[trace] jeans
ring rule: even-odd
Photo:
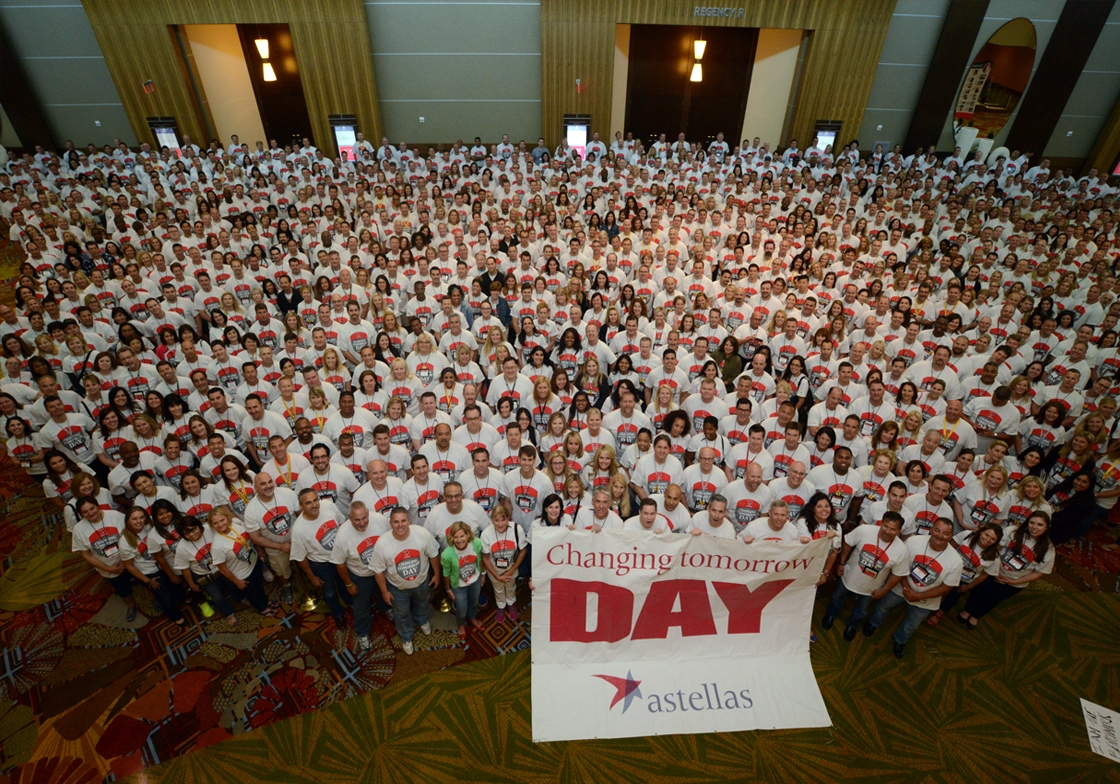
[[[1005,600],[1017,594],[1023,588],[1000,583],[993,578],[989,578],[972,590],[966,603],[965,610],[972,618],[981,618]]]
[[[149,588],[165,616],[174,622],[182,620],[183,616],[177,604],[186,600],[186,595],[183,583],[174,584],[164,572],[160,571],[148,577],[156,580],[155,585]]]
[[[907,611],[902,623],[896,631],[893,637],[894,642],[904,646],[910,639],[922,623],[931,614],[931,610],[909,605],[903,596],[892,591],[879,600],[869,620],[870,625],[876,629],[882,625],[887,614],[896,607],[903,604],[907,604]]]
[[[455,602],[456,619],[459,626],[464,626],[468,620],[474,620],[478,613],[478,603],[482,583],[481,578],[475,580],[471,585],[452,588]]]
[[[858,628],[862,621],[867,615],[873,600],[870,595],[855,594],[846,587],[841,579],[837,583],[829,604],[826,610],[826,617],[835,619],[842,611],[849,596],[857,596],[855,607],[845,623],[848,628]]]
[[[376,586],[376,581],[373,576],[365,577],[354,575],[352,571],[348,573],[351,581],[355,586],[358,592],[351,598],[351,605],[354,612],[355,632],[359,637],[368,637],[371,628],[372,618],[372,602],[375,595],[379,595]]]
[[[245,580],[246,586],[243,590],[236,587],[233,582],[224,577],[220,578],[225,582],[227,589],[235,599],[247,601],[258,613],[263,613],[267,610],[269,601],[264,588],[263,575],[263,566],[261,560],[258,558],[251,573]]]
[[[531,576],[532,562],[532,549],[531,544],[526,544],[525,548],[525,555],[518,569],[518,575],[525,579],[529,579]]]
[[[234,610],[225,592],[232,587],[224,578],[214,577],[207,582],[202,586],[209,598],[210,603],[224,616],[229,616],[234,614]]]
[[[341,603],[339,589],[339,577],[335,565],[328,562],[316,562],[309,559],[308,564],[313,575],[322,581],[321,594],[336,622],[342,622],[344,615],[344,610]]]
[[[127,599],[133,595],[133,576],[126,570],[111,578],[105,578],[113,589],[117,596],[123,599]]]
[[[401,589],[387,581],[387,587],[392,600],[393,617],[398,634],[403,642],[411,642],[415,626],[422,626],[429,621],[431,610],[430,602],[431,596],[431,591],[429,583],[425,581],[417,587],[412,589]]]

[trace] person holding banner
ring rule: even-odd
[[[740,535],[740,539],[746,544],[750,544],[756,541],[779,541],[808,543],[812,539],[807,535],[802,535],[796,525],[788,518],[788,505],[784,500],[776,499],[771,502],[768,515],[754,519],[744,529]]]
[[[822,629],[830,630],[851,594],[857,597],[856,604],[848,618],[843,636],[846,641],[851,642],[870,609],[872,602],[880,600],[889,593],[908,572],[908,554],[906,546],[899,537],[904,521],[900,512],[888,510],[882,514],[879,525],[859,525],[845,539],[841,552],[838,571],[840,576],[822,620]],[[849,567],[849,561],[854,557],[857,562]]]
[[[621,530],[623,524],[621,519],[610,508],[610,495],[604,488],[595,491],[592,497],[592,504],[591,508],[584,507],[576,516],[574,523],[577,530],[589,530],[597,533],[603,530]]]
[[[908,605],[905,617],[893,636],[894,644],[893,651],[896,658],[903,659],[907,643],[926,618],[939,608],[941,598],[959,585],[963,567],[960,556],[954,547],[950,547],[953,533],[953,521],[946,517],[940,517],[933,522],[928,536],[915,536],[906,541],[909,558],[908,575],[895,586],[892,591],[877,602],[875,609],[862,630],[869,637],[880,627],[891,610],[903,604]]]
[[[622,530],[646,532],[658,536],[669,533],[673,530],[666,519],[658,514],[657,502],[651,498],[644,498],[639,505],[639,514],[624,521]]]
[[[707,510],[697,513],[692,519],[692,527],[689,533],[694,536],[705,535],[727,539],[734,539],[736,535],[733,525],[730,521],[727,512],[728,503],[726,497],[721,494],[717,493],[710,498]]]
[[[802,509],[797,522],[798,531],[802,538],[807,537],[812,540],[828,537],[832,539],[829,553],[817,584],[822,585],[830,576],[844,539],[840,522],[836,519],[830,498],[822,492],[816,492]]]

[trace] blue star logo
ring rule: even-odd
[[[606,675],[594,675],[594,677],[604,680],[617,689],[608,709],[611,710],[618,702],[623,701],[623,715],[627,711],[634,697],[643,698],[639,687],[641,682],[633,679],[632,672],[628,671],[627,676],[622,678]]]

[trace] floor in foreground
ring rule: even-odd
[[[1078,698],[1115,704],[1120,688],[1120,600],[1114,595],[1039,590],[1020,597],[995,619],[972,632],[951,621],[937,629],[922,628],[903,661],[893,659],[887,634],[845,644],[837,626],[812,646],[813,665],[835,726],[821,729],[542,744],[531,743],[530,654],[525,651],[436,672],[285,721],[161,765],[134,778],[135,782],[204,784],[234,781],[349,782],[474,781],[497,782],[695,782],[736,779],[763,782],[1107,782],[1120,781],[1120,766],[1090,752]]]

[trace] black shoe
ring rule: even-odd
[[[899,659],[903,658],[905,654],[905,644],[894,643],[893,648],[893,652],[895,657]]]
[[[858,631],[857,627],[851,626],[847,626],[843,634],[844,641],[850,642],[854,639]]]
[[[824,630],[830,630],[834,624],[835,616],[827,615],[827,614],[822,618],[821,625]]]
[[[872,636],[876,631],[876,627],[872,626],[869,621],[863,625],[862,629],[864,636],[868,637]]]

